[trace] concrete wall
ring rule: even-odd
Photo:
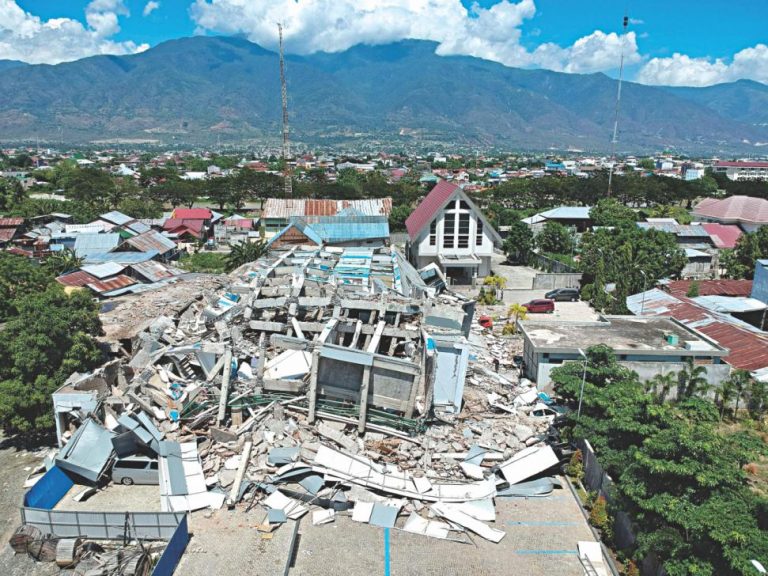
[[[658,374],[678,373],[687,367],[685,363],[679,362],[663,362],[623,361],[618,362],[637,373],[642,383],[648,381]],[[552,389],[551,378],[551,370],[563,364],[555,364],[538,361],[534,358],[531,365],[526,355],[525,359],[530,377],[535,377],[538,389],[547,391]],[[731,366],[724,363],[719,364],[709,364],[703,365],[706,369],[706,377],[709,384],[718,387],[730,374]],[[676,392],[676,387],[669,392],[673,397]]]
[[[581,284],[582,273],[539,273],[534,277],[532,289],[537,289],[550,290],[560,288],[579,288]]]

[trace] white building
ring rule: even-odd
[[[714,173],[724,173],[728,179],[735,181],[744,180],[768,180],[768,162],[744,162],[737,161],[733,162],[718,162],[714,164],[713,169]]]
[[[491,274],[491,258],[495,247],[501,247],[502,239],[480,211],[458,185],[441,180],[424,199],[406,221],[406,226],[409,236],[409,256],[411,261],[418,269],[435,262],[446,275],[460,283],[469,283],[473,276],[483,277]]]

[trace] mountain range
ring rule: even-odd
[[[549,71],[518,69],[468,56],[436,56],[436,43],[410,40],[380,46],[359,45],[342,52],[286,57],[292,139],[314,145],[347,145],[370,142],[400,146],[442,144],[454,148],[500,147],[529,149],[568,148],[601,151],[609,149],[613,127],[617,82],[603,74],[567,74]],[[0,139],[7,141],[34,140],[75,143],[129,139],[188,144],[264,142],[277,143],[280,136],[280,90],[278,54],[238,37],[198,37],[168,41],[137,55],[122,56],[96,56],[57,65],[31,65],[0,60]],[[618,150],[627,152],[668,149],[696,152],[762,152],[759,143],[768,143],[768,86],[754,82],[743,81],[704,88],[673,88],[648,86],[627,82],[623,85]]]

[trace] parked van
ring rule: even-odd
[[[136,455],[117,459],[113,465],[112,474],[112,478],[115,483],[120,483],[125,485],[140,484],[159,484],[158,460],[144,456]]]

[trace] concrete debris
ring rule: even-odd
[[[556,467],[563,459],[546,443],[552,439],[551,419],[534,416],[535,406],[552,401],[519,377],[513,358],[520,353],[520,341],[496,335],[472,322],[475,303],[445,289],[437,296],[423,285],[404,259],[391,248],[331,249],[284,246],[232,273],[225,282],[205,286],[197,298],[152,317],[146,320],[118,342],[121,355],[90,374],[73,376],[54,396],[54,411],[61,450],[55,462],[103,487],[114,459],[139,454],[158,459],[162,511],[183,511],[207,508],[236,510],[262,506],[268,514],[258,529],[268,537],[277,526],[311,512],[314,526],[333,522],[337,514],[351,514],[352,520],[453,541],[467,530],[497,543],[505,533],[484,523],[495,521],[494,498],[549,495],[557,484],[549,479],[522,482]]]

